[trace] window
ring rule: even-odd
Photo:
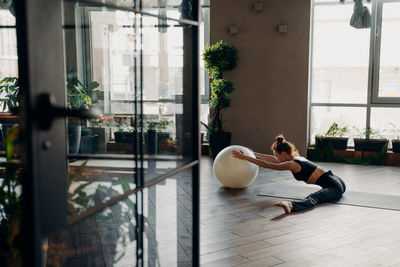
[[[354,1],[346,1],[342,4],[339,0],[313,0],[311,40],[310,89],[309,130],[309,144],[313,144],[315,135],[325,133],[333,122],[346,126],[350,129],[349,137],[356,137],[362,129],[369,127],[378,130],[380,137],[393,138],[393,125],[400,126],[400,59],[398,31],[400,24],[400,0],[373,0],[369,3],[363,0],[363,5],[367,7],[371,14],[371,28],[357,29],[350,26],[350,19],[353,13]],[[350,147],[353,142],[350,138]]]
[[[15,17],[7,10],[0,10],[0,80],[6,77],[18,77],[18,66],[17,47],[16,34],[15,21]],[[3,107],[0,105],[0,111],[3,111]],[[5,95],[1,95],[2,99]]]
[[[397,33],[400,26],[400,1],[379,1],[377,8],[378,12],[376,22],[376,49],[375,53],[377,58],[376,64],[374,66],[374,75],[375,79],[373,101],[376,103],[400,103],[400,53],[399,49],[400,45],[400,40]]]

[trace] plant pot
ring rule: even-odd
[[[214,160],[217,155],[218,155],[218,153],[226,147],[230,146],[231,142],[231,133],[229,132],[214,132],[210,134],[210,148],[212,152],[212,156]]]
[[[159,132],[158,134],[157,132],[157,149],[159,153],[162,152],[167,152],[168,150],[168,145],[169,147],[168,141],[170,138],[170,133],[163,132]]]
[[[130,132],[126,132],[116,131],[118,132],[114,132],[115,142],[118,143],[133,143],[134,141],[134,133]]]
[[[381,151],[384,146],[388,144],[388,140],[384,139],[368,139],[354,138],[354,147],[356,151],[368,151],[377,152]]]
[[[76,154],[80,151],[79,150],[81,138],[81,129],[82,129],[81,125],[69,125],[68,128],[68,150],[69,154]]]
[[[148,130],[147,133],[146,144],[147,142],[147,153],[150,154],[155,154],[157,150],[157,135],[156,130]]]
[[[93,135],[97,135],[98,137],[98,152],[101,153],[106,153],[106,146],[107,134],[106,130],[108,129],[101,127],[89,127]]]
[[[347,143],[349,138],[343,137],[317,137],[316,135],[315,140],[317,149],[318,148],[325,148],[332,147],[335,149],[347,150]]]
[[[394,153],[400,153],[400,140],[392,140],[392,149]]]
[[[86,136],[81,136],[81,140],[80,145],[79,152],[83,154],[94,154],[99,152],[99,137],[96,135],[84,135]]]

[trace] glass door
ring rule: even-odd
[[[198,266],[199,143],[198,42],[198,1],[146,1],[146,5],[138,1],[76,1],[30,0],[16,5],[21,99],[19,112],[23,142],[22,162],[24,171],[23,186],[24,203],[23,216],[33,224],[23,224],[24,236],[30,236],[24,256],[24,264],[40,266]]]

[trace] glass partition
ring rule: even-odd
[[[63,51],[52,51],[63,53],[65,62],[63,91],[58,93],[65,96],[65,108],[79,117],[67,117],[65,135],[66,196],[67,221],[62,225],[53,226],[54,231],[40,238],[43,266],[191,266],[199,263],[198,207],[199,119],[198,63],[199,59],[198,40],[198,23],[189,13],[197,9],[198,1],[90,1],[65,1],[62,7],[62,23],[59,27],[63,37]],[[51,149],[51,143],[45,142],[38,147]],[[89,112],[96,115],[94,119],[82,118]],[[43,9],[43,16],[50,11]]]
[[[137,31],[139,18],[132,12],[100,8],[64,2],[64,25],[66,69],[66,107],[77,110],[96,109],[101,115],[98,119],[87,120],[68,118],[67,125],[68,160],[68,181],[69,215],[74,217],[94,207],[107,202],[116,197],[130,192],[136,188],[137,180],[135,176],[135,170],[138,166],[135,154],[138,150],[137,145],[137,118],[135,110],[135,101],[137,101],[137,62],[140,57],[137,45],[139,37]]]

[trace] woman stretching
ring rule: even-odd
[[[254,153],[257,159],[244,155],[242,151],[232,151],[233,156],[237,158],[249,161],[263,167],[281,171],[286,170],[290,170],[293,174],[296,180],[303,181],[309,184],[315,184],[323,187],[320,190],[311,194],[302,200],[289,202],[290,201],[282,201],[275,204],[275,206],[282,207],[286,213],[294,212],[304,210],[312,207],[320,203],[335,201],[339,200],[345,191],[346,187],[342,179],[331,172],[326,170],[302,157],[299,156],[297,150],[293,144],[285,140],[283,135],[278,135],[275,142],[272,144],[271,149],[275,156],[258,153]]]

